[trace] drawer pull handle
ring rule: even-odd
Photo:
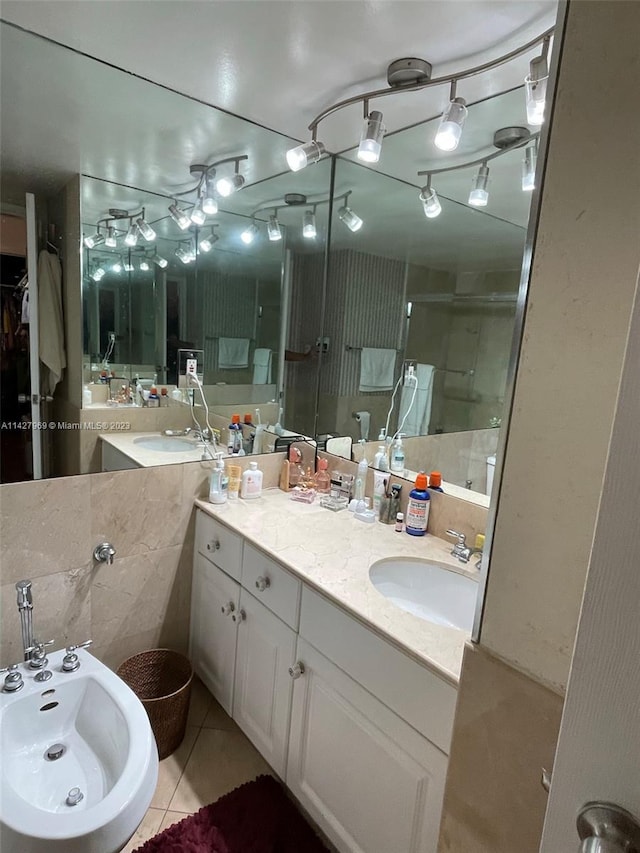
[[[232,620],[235,622],[241,622],[245,620],[246,620],[246,613],[244,609],[240,609],[236,615],[235,612],[232,616]]]
[[[259,576],[255,582],[255,588],[262,592],[271,586],[270,578],[266,576]]]
[[[221,607],[221,612],[226,616],[230,615],[235,609],[235,603],[231,601]]]
[[[295,665],[289,667],[288,671],[291,678],[295,680],[304,675],[305,671],[305,667],[302,662],[298,661]]]
[[[211,540],[213,541],[207,543],[207,550],[209,551],[216,550],[216,551],[220,549],[220,544],[219,540],[215,539],[217,540]]]

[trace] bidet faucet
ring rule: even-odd
[[[32,584],[31,580],[26,579],[17,582],[15,586],[17,593],[17,604],[19,612],[24,656],[25,661],[29,660],[31,652],[29,650],[34,646],[33,629],[33,602],[31,590]]]

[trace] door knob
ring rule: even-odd
[[[586,804],[578,814],[577,823],[577,830],[582,843],[580,847],[580,853],[640,853],[640,822],[632,814],[616,805],[610,803],[592,802]]]
[[[302,676],[305,672],[305,668],[303,663],[299,661],[294,665],[290,667],[288,671],[291,678],[295,680]]]
[[[255,586],[258,591],[264,591],[270,587],[270,581],[269,577],[265,576],[259,576],[255,582]]]

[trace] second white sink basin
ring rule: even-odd
[[[134,439],[133,443],[145,449],[153,451],[172,453],[194,450],[198,447],[193,441],[183,438],[178,437],[152,436],[147,436]]]
[[[476,604],[478,585],[473,579],[424,560],[407,558],[388,558],[375,562],[369,569],[370,580],[383,596],[402,609],[430,622],[471,632]]]

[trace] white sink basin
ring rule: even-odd
[[[145,449],[158,452],[174,453],[194,450],[198,447],[194,442],[185,438],[162,436],[147,436],[134,439],[133,443]]]
[[[470,577],[464,576],[432,563],[418,559],[404,558],[388,558],[375,562],[370,568],[370,580],[380,593],[400,608],[430,622],[471,632],[474,617],[478,587],[477,582]]]

